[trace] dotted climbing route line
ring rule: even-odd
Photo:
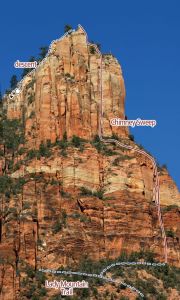
[[[53,45],[57,42],[61,40],[65,37],[72,32],[76,31],[71,29],[58,39],[52,41],[50,45],[47,53],[44,59],[38,64],[36,68],[31,71],[21,79],[18,83],[16,88],[8,95],[10,100],[11,100],[16,96],[21,93],[24,80],[28,77],[34,74],[36,70],[37,69],[44,64],[47,59],[50,55],[51,54],[53,53]]]
[[[159,179],[156,162],[152,156],[151,156],[143,150],[142,150],[137,147],[133,147],[129,145],[126,145],[122,143],[115,139],[103,139],[103,115],[104,101],[103,92],[102,79],[103,63],[102,58],[102,54],[96,45],[89,43],[88,42],[88,37],[86,32],[83,27],[79,25],[84,32],[86,36],[87,43],[95,48],[97,52],[100,56],[100,100],[99,121],[99,137],[102,142],[107,143],[114,143],[121,147],[131,150],[132,150],[145,156],[150,160],[153,166],[153,178],[155,178],[155,181],[153,191],[153,200],[155,203],[157,207],[158,218],[162,236],[163,240],[164,252],[164,259],[166,264],[167,262],[167,241],[166,234],[164,229],[164,225],[161,212],[160,203],[160,197],[159,193],[160,189]]]
[[[127,149],[135,151],[142,154],[148,158],[149,158],[153,165],[153,170],[154,178],[156,178],[153,191],[153,200],[155,201],[157,208],[159,221],[164,242],[164,247],[165,263],[161,263],[139,262],[119,262],[109,265],[104,269],[102,270],[100,274],[93,274],[82,272],[65,271],[48,269],[39,269],[39,271],[44,272],[55,274],[76,275],[98,278],[108,282],[119,284],[124,286],[139,294],[142,298],[144,297],[143,293],[134,287],[125,283],[121,281],[115,280],[111,278],[103,276],[105,272],[116,266],[133,266],[137,265],[154,266],[164,266],[167,261],[167,246],[166,235],[164,229],[163,221],[162,219],[160,207],[159,186],[159,180],[156,163],[153,157],[152,157],[144,151],[137,148],[129,145],[125,145],[117,140],[115,139],[103,139],[103,113],[104,103],[102,81],[102,70],[103,72],[102,63],[102,55],[100,51],[97,46],[97,45],[89,43],[86,31],[84,29],[81,25],[77,25],[82,29],[85,34],[88,45],[93,46],[96,50],[100,57],[100,97],[101,97],[100,101],[99,130],[99,137],[102,142],[107,143],[115,143],[119,146]],[[75,30],[70,30],[57,40],[53,40],[50,45],[48,52],[45,58],[38,64],[37,68],[28,73],[18,84],[16,89],[12,91],[10,95],[9,94],[9,99],[13,99],[13,97],[21,92],[23,83],[26,78],[35,73],[35,70],[39,68],[47,59],[53,51],[53,44],[61,40],[69,34]]]

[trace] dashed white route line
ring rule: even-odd
[[[107,143],[114,143],[123,148],[129,149],[141,154],[147,157],[151,162],[153,166],[153,181],[155,178],[155,181],[153,191],[153,199],[152,199],[155,203],[157,207],[158,218],[162,236],[163,240],[164,250],[164,258],[166,264],[167,262],[167,240],[162,217],[161,212],[160,204],[160,200],[159,189],[160,191],[159,179],[156,162],[152,156],[151,156],[143,150],[138,148],[139,147],[133,147],[129,145],[126,145],[122,143],[115,139],[104,139],[103,136],[103,116],[104,100],[103,95],[102,76],[103,66],[102,55],[100,51],[96,45],[89,43],[88,42],[88,37],[86,32],[83,27],[79,25],[84,32],[86,36],[87,43],[90,45],[94,46],[97,52],[100,56],[100,103],[99,108],[100,106],[99,115],[99,137],[102,142]]]
[[[125,286],[125,287],[130,289],[135,292],[137,292],[143,299],[144,295],[141,291],[137,289],[133,286],[129,285],[124,282],[112,279],[112,278],[102,276],[101,274],[87,273],[83,272],[65,271],[54,270],[48,269],[39,269],[39,271],[43,272],[47,273],[46,272],[54,274],[74,275],[78,275],[93,278],[98,278],[105,281],[114,283]]]
[[[50,45],[47,53],[44,59],[42,59],[35,69],[31,70],[33,71],[28,72],[28,74],[23,77],[18,83],[16,88],[12,91],[11,92],[9,95],[9,99],[12,100],[15,95],[20,93],[22,89],[23,82],[26,78],[27,77],[28,77],[34,73],[35,73],[35,70],[39,68],[47,59],[48,57],[52,52],[52,47],[54,43],[59,41],[61,40],[70,33],[76,30],[70,30],[67,32],[62,36],[58,39],[52,41]]]
[[[104,273],[110,269],[116,266],[124,266],[141,265],[157,267],[161,266],[165,266],[165,263],[159,263],[141,262],[117,262],[108,266],[104,269],[102,270],[100,274],[90,273],[74,271],[68,271],[49,269],[44,269],[42,268],[38,270],[45,273],[59,274],[70,275],[78,275],[93,278],[98,278],[105,281],[114,283],[125,286],[125,287],[130,289],[135,292],[137,292],[143,299],[144,295],[141,291],[134,287],[119,280],[111,279],[113,278],[103,276]]]
[[[139,262],[117,262],[107,266],[106,268],[101,271],[100,276],[101,276],[108,270],[116,266],[129,266],[138,265],[153,266],[153,267],[158,266],[165,266],[165,263],[154,263],[141,261]]]
[[[165,266],[165,263],[159,263],[141,262],[117,262],[108,266],[104,269],[102,270],[100,274],[90,273],[74,271],[68,271],[49,269],[44,269],[42,268],[37,271],[40,271],[46,273],[58,274],[71,275],[78,275],[93,278],[98,278],[105,281],[114,283],[125,286],[125,287],[130,289],[135,292],[137,292],[143,299],[144,295],[141,291],[134,287],[119,280],[111,279],[113,278],[103,276],[104,273],[110,269],[116,266],[124,266],[141,265],[157,267],[161,266]]]
[[[106,281],[116,283],[124,286],[139,294],[142,298],[144,297],[143,293],[134,287],[123,282],[115,280],[111,278],[105,277],[103,275],[106,271],[116,266],[126,266],[140,265],[155,266],[164,266],[167,261],[167,245],[166,236],[162,219],[160,207],[159,192],[159,180],[156,163],[153,157],[152,157],[144,151],[134,147],[126,145],[114,139],[103,139],[103,104],[104,98],[103,100],[102,77],[102,55],[100,51],[97,46],[97,45],[89,43],[87,34],[83,27],[79,24],[78,26],[82,29],[86,36],[87,43],[95,48],[97,52],[100,56],[100,93],[101,97],[100,102],[99,128],[99,137],[102,142],[107,143],[115,143],[119,146],[131,150],[133,150],[144,155],[150,159],[153,165],[154,170],[153,173],[156,179],[153,191],[153,199],[157,205],[158,211],[158,216],[160,224],[162,234],[164,241],[164,247],[165,263],[161,263],[139,262],[118,262],[110,265],[103,269],[100,274],[91,274],[82,272],[64,271],[48,269],[39,269],[39,271],[44,272],[48,272],[54,274],[79,275],[84,276],[98,278]],[[16,89],[11,93],[15,96],[17,88],[21,91],[22,84],[26,77],[34,73],[37,68],[43,64],[47,59],[50,53],[52,53],[52,45],[56,42],[62,40],[65,36],[74,31],[75,30],[70,30],[58,39],[52,41],[49,48],[48,52],[45,58],[40,62],[38,66],[26,75],[18,84]],[[13,97],[9,97],[11,101]]]

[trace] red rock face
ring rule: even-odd
[[[22,91],[21,95],[12,100],[8,101],[7,108],[7,113],[10,118],[18,117],[23,114],[27,120],[26,125],[26,134],[30,141],[35,144],[39,141],[50,139],[54,141],[58,138],[62,138],[63,133],[66,131],[68,137],[72,137],[73,134],[90,140],[94,135],[98,133],[99,119],[100,93],[100,55],[96,52],[91,53],[93,48],[87,44],[85,33],[79,28],[77,31],[59,41],[54,43],[54,52],[47,58],[46,62],[37,68],[35,75],[27,76],[23,83]],[[126,128],[112,129],[109,123],[110,118],[115,116],[124,118],[124,105],[125,91],[121,68],[117,60],[111,55],[105,55],[103,58],[103,67],[102,78],[104,102],[104,128],[109,137],[114,132],[122,136],[127,136],[128,132]],[[35,111],[36,117],[32,119],[28,119],[32,111]]]
[[[54,52],[49,56],[44,64],[37,69],[34,75],[25,77],[22,93],[12,100],[5,100],[4,105],[9,119],[22,118],[25,130],[25,153],[14,156],[13,163],[22,162],[17,170],[7,168],[7,161],[13,154],[6,151],[0,163],[2,176],[7,175],[14,180],[23,177],[26,181],[18,192],[1,194],[0,255],[2,262],[0,270],[0,290],[2,299],[20,299],[21,284],[24,274],[17,272],[23,264],[28,264],[36,270],[41,267],[55,269],[61,266],[78,265],[84,254],[93,260],[108,259],[115,259],[124,251],[130,253],[134,251],[147,250],[153,251],[159,261],[164,261],[163,242],[157,215],[157,208],[152,200],[153,182],[153,170],[151,162],[130,150],[124,150],[111,144],[104,149],[101,143],[90,143],[93,137],[98,134],[100,91],[99,87],[100,77],[100,56],[96,53],[91,53],[83,31],[80,29],[54,44]],[[124,83],[120,66],[114,57],[107,55],[103,57],[103,75],[104,116],[103,120],[105,136],[110,136],[115,132],[124,142],[134,144],[128,137],[128,131],[123,128],[111,128],[109,124],[110,118],[115,116],[124,118],[124,102],[125,92]],[[180,198],[178,188],[164,169],[160,175],[160,198],[163,210],[163,216],[165,228],[168,232],[168,263],[179,266],[179,212],[178,207]],[[50,146],[51,155],[28,158],[29,149],[38,148],[42,141],[61,139],[66,131],[69,145],[64,149],[58,144]],[[82,148],[70,142],[73,135],[86,139]]]

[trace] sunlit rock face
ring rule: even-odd
[[[79,27],[77,31],[72,32],[61,40],[54,43],[53,51],[42,65],[37,68],[34,74],[25,78],[22,87],[22,92],[11,100],[6,98],[3,105],[9,120],[20,118],[23,128],[22,132],[25,136],[24,144],[19,145],[24,151],[14,153],[1,143],[1,148],[4,152],[4,156],[0,156],[0,171],[2,177],[8,176],[16,185],[16,189],[9,191],[9,186],[1,193],[0,216],[0,258],[2,263],[0,267],[0,292],[3,300],[18,299],[23,289],[22,284],[26,272],[24,268],[27,264],[35,270],[42,268],[56,269],[62,266],[78,266],[83,255],[97,261],[101,259],[116,259],[124,250],[128,253],[143,250],[152,250],[159,261],[164,261],[164,253],[163,242],[157,214],[157,208],[152,199],[153,185],[153,166],[149,159],[131,150],[126,150],[112,144],[106,146],[95,137],[98,133],[99,127],[100,106],[101,56],[87,44],[85,32]],[[102,60],[103,125],[104,136],[108,137],[114,134],[123,142],[138,147],[134,142],[129,139],[128,130],[123,127],[110,127],[110,118],[116,117],[125,118],[124,104],[125,90],[121,68],[117,60],[111,55],[103,55]],[[169,232],[167,239],[168,249],[168,263],[179,266],[179,211],[178,207],[180,199],[178,188],[164,168],[160,173],[160,196],[165,230]],[[46,145],[46,151],[39,147],[42,142]],[[75,142],[71,141],[73,136],[76,136]],[[18,179],[24,179],[23,185]],[[84,139],[77,141],[77,137]],[[12,161],[11,168],[8,162]]]

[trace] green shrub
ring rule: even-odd
[[[29,209],[31,207],[30,203],[26,201],[25,203],[24,201],[23,208],[24,210]]]
[[[151,279],[148,280],[148,282],[144,280],[142,280],[138,278],[138,280],[137,278],[134,285],[137,287],[135,288],[137,288],[143,292],[143,294],[148,295],[146,294],[155,295],[153,296],[158,295],[158,293],[154,285],[155,284],[155,280]]]
[[[38,153],[38,151],[34,149],[32,149],[28,151],[27,154],[27,159],[31,159],[30,160],[36,157],[37,157]]]
[[[112,164],[112,165],[117,166],[118,166],[121,161],[128,160],[132,159],[132,157],[127,155],[120,155],[116,158],[115,158]]]
[[[0,138],[5,147],[9,150],[17,151],[20,145],[24,143],[24,135],[23,126],[20,120],[18,119],[9,120],[7,119],[2,119],[0,123]]]
[[[180,278],[180,269],[175,267],[170,266],[166,264],[165,266],[160,266],[155,268],[151,267],[149,268],[149,272],[154,276],[159,279],[163,281],[164,288],[168,289],[169,288],[175,288],[179,290],[180,290],[180,284],[179,286]]]
[[[86,272],[92,273],[96,273],[97,269],[99,272],[100,268],[99,266],[100,264],[101,263],[97,263],[97,264],[87,257],[83,257],[83,255],[80,262],[79,270],[80,269]]]
[[[157,161],[157,168],[159,172],[163,172],[161,171],[166,170],[167,172],[168,168],[167,170],[167,165],[166,164],[160,165]]]
[[[67,215],[65,210],[62,210],[61,218],[58,219],[54,224],[52,229],[54,234],[55,233],[56,233],[62,230],[63,226],[66,226]]]
[[[118,166],[120,161],[122,160],[120,159],[122,158],[119,157],[115,158],[112,164],[112,165],[117,166]]]
[[[60,140],[58,144],[60,149],[65,150],[66,150],[69,144],[68,143],[66,140],[61,140],[61,142]]]
[[[39,290],[39,296],[44,297],[42,296],[46,296],[47,292],[47,291],[44,287],[40,287],[42,288]],[[38,299],[39,299],[39,298],[38,297]]]
[[[51,152],[47,146],[48,145],[45,145],[42,141],[39,147],[39,152],[40,156],[46,157],[50,157],[51,156]]]
[[[41,182],[45,179],[44,178],[43,174],[39,173],[37,174],[32,174],[31,177],[35,179],[33,180],[39,181],[37,182]]]
[[[85,289],[78,290],[82,293],[80,293],[81,295],[81,299],[89,299],[90,293],[89,289],[85,288]]]
[[[4,151],[2,150],[0,150],[0,157],[4,156]]]
[[[26,75],[32,71],[33,70],[29,68],[25,68],[24,70],[23,68],[23,71],[21,75],[21,78],[25,77]]]
[[[96,287],[92,287],[92,291],[94,296],[98,296],[98,291]]]
[[[82,222],[86,223],[91,221],[91,219],[85,215],[80,215],[80,222]]]
[[[29,117],[30,118],[34,118],[35,116],[36,115],[34,111],[32,111]]]
[[[85,187],[80,187],[81,195],[84,196],[92,196],[93,194],[93,192],[92,191]]]
[[[133,261],[131,262],[135,261],[138,261],[139,257],[139,252],[132,252],[129,256],[129,261]]]
[[[69,31],[70,30],[72,30],[72,26],[68,24],[67,23],[64,27],[64,31],[65,33]]]
[[[32,296],[31,300],[39,300],[39,296],[37,295],[32,295]]]
[[[62,224],[65,225],[66,225],[67,215],[66,211],[63,209],[62,212]]]
[[[156,300],[167,300],[167,296],[166,295],[161,293],[162,294],[158,294]]]
[[[142,250],[138,252],[137,251],[139,259],[143,259],[142,258],[147,261],[150,262],[154,262],[155,260],[154,261],[155,256],[154,252],[150,250]]]
[[[44,284],[46,279],[46,275],[42,272],[39,271],[35,273],[37,274],[35,275],[36,279],[39,283]]]
[[[95,191],[94,192],[85,187],[80,187],[80,192],[81,190],[80,195],[83,196],[94,196],[100,199],[104,199],[104,194],[105,190],[101,188],[99,190]]]
[[[114,270],[116,276],[124,276],[124,272],[121,268],[117,268],[119,269]],[[122,289],[126,287],[123,285],[119,287]]]
[[[1,176],[0,177],[0,193],[4,193],[8,191],[9,190],[11,185],[12,185],[12,180],[9,176],[5,175]]]
[[[84,148],[83,145],[84,147],[83,143],[85,142],[85,140],[77,136],[73,135],[72,140],[71,138],[71,143],[74,147],[81,148],[82,152]]]
[[[119,141],[119,138],[117,134],[113,133],[111,137],[111,138]]]
[[[28,277],[33,278],[35,277],[35,272],[33,268],[34,267],[32,267],[29,265],[28,264],[25,268],[25,270],[24,270],[28,276]]]
[[[5,197],[9,199],[10,199],[11,194],[10,191],[5,191]]]
[[[52,185],[58,186],[59,185],[59,181],[58,181],[53,178],[50,183]]]
[[[113,149],[108,149],[107,146],[104,145],[103,150],[103,154],[107,156],[111,156],[119,154],[117,152],[112,150]]]
[[[52,144],[50,139],[49,138],[46,142],[47,147],[50,148],[54,145]]]
[[[90,45],[89,50],[90,54],[95,54],[96,52],[96,50],[94,46],[92,45]]]
[[[55,144],[56,145],[61,149],[61,150],[60,154],[65,157],[67,157],[67,154],[66,149],[68,148],[69,144],[67,140],[67,133],[65,132],[64,131],[63,138],[62,140],[57,140]]]
[[[123,261],[127,261],[128,260],[128,256],[126,252],[124,251],[123,250],[118,258],[118,261],[123,262]]]
[[[38,49],[40,50],[39,57],[39,61],[43,60],[46,56],[48,52],[48,46],[42,46]]]
[[[24,185],[25,185],[26,181],[24,178],[19,178],[15,180],[12,185],[12,193],[15,195],[21,192]]]
[[[31,94],[32,95],[29,95],[27,99],[28,101],[28,105],[32,104],[34,102],[35,98],[35,96]]]
[[[20,168],[23,163],[23,161],[19,161],[13,166],[13,170],[14,172],[20,169]]]
[[[97,150],[99,154],[102,150],[103,148],[103,145],[98,135],[95,135],[95,136],[92,142],[91,142],[93,146],[94,146]]]
[[[51,300],[61,300],[62,299],[60,295],[56,295],[52,296]],[[77,299],[73,299],[71,300],[75,300]]]
[[[108,148],[106,144],[103,144],[105,143],[101,141],[98,135],[96,135],[91,143],[97,150],[99,154],[100,153],[107,156],[117,155],[118,153]]]
[[[105,190],[101,188],[100,189],[93,193],[93,195],[100,199],[104,199],[104,194]]]
[[[36,289],[35,285],[30,285],[32,286],[28,286],[28,290],[25,290],[24,292],[24,296],[28,298],[28,299],[32,299],[35,298],[33,299],[37,300],[36,295],[35,297],[34,293]]]
[[[63,198],[71,198],[71,194],[67,192],[66,192],[63,190],[61,190],[60,193]]]
[[[26,75],[32,71],[32,69],[30,68],[24,68],[22,74],[21,73],[21,78],[25,77]],[[28,60],[29,62],[33,62],[37,59],[33,56],[32,56],[31,57],[30,56]],[[32,81],[35,81],[35,79],[32,79]]]
[[[79,219],[81,215],[80,213],[74,213],[70,216],[75,219]]]
[[[178,209],[179,208],[178,205],[172,204],[174,205],[171,205],[167,206],[162,209],[165,213],[166,212],[170,211],[174,209]]]
[[[134,141],[134,135],[130,134],[129,135],[129,139],[132,141]]]
[[[33,88],[34,87],[34,83],[37,81],[34,79],[33,79],[26,85],[26,89]]]
[[[13,161],[12,160],[7,162],[8,168],[10,170],[14,169],[13,168]]]
[[[21,155],[25,153],[26,152],[26,148],[22,147],[18,150],[18,154]]]
[[[16,88],[18,82],[17,77],[17,75],[12,75],[10,82],[10,86],[12,90]]]
[[[58,220],[59,221],[56,221],[55,225],[54,223],[52,230],[53,228],[53,233],[56,233],[62,230],[62,225],[60,220]]]
[[[96,45],[94,46],[98,46],[97,47],[100,51],[101,47],[100,43],[95,43],[94,41],[90,41],[90,43]],[[93,48],[93,45],[92,46]],[[91,46],[90,45],[90,47],[91,47]]]
[[[9,95],[11,93],[11,89],[6,89],[5,92],[6,95]]]
[[[63,157],[67,157],[67,151],[64,149],[62,149],[60,153]]]
[[[63,141],[67,141],[67,133],[66,130],[63,134]]]
[[[166,230],[166,236],[169,237],[174,238],[175,236],[175,232],[174,231],[170,229],[171,230]]]
[[[67,73],[66,72],[64,76],[69,79],[74,79],[74,76],[70,75],[72,74]]]

